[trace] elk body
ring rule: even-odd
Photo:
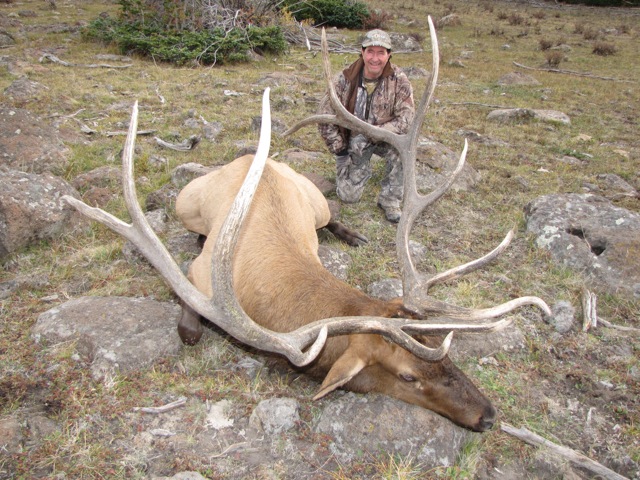
[[[331,275],[319,262],[316,229],[325,226],[335,232],[324,197],[309,181],[286,166],[267,159],[271,135],[268,88],[264,96],[260,140],[255,157],[244,156],[206,176],[196,179],[181,192],[176,211],[187,228],[207,236],[202,253],[194,262],[187,279],[147,222],[138,202],[133,177],[133,161],[138,109],[135,103],[123,154],[123,185],[125,201],[132,220],[130,225],[102,210],[90,207],[73,197],[63,197],[87,217],[97,220],[131,241],[166,280],[183,302],[184,310],[178,329],[185,342],[194,344],[201,335],[200,315],[246,345],[285,356],[295,366],[307,368],[311,373],[326,375],[316,399],[340,387],[360,392],[381,392],[435,411],[470,429],[482,431],[491,427],[497,415],[493,406],[446,356],[454,332],[491,332],[508,326],[512,319],[481,323],[525,305],[535,305],[550,316],[550,308],[538,297],[522,297],[488,309],[470,310],[434,300],[426,294],[430,286],[476,270],[498,256],[510,242],[512,231],[490,254],[428,278],[415,270],[409,251],[409,232],[418,214],[446,193],[465,163],[466,143],[455,171],[444,183],[426,196],[418,194],[415,179],[415,160],[419,132],[436,84],[439,60],[436,34],[429,17],[433,56],[433,73],[407,135],[397,135],[361,121],[344,110],[332,87],[326,39],[323,31],[323,61],[332,105],[337,114],[310,117],[298,123],[288,133],[313,123],[333,123],[395,146],[403,163],[405,199],[396,237],[397,252],[402,274],[404,298],[386,302],[370,298]],[[448,324],[431,317],[439,315],[457,322]],[[420,315],[402,304],[419,304]],[[435,336],[450,332],[441,343]],[[356,244],[359,238],[346,233]]]
[[[372,298],[335,277],[323,267],[317,253],[318,248],[317,229],[325,226],[329,220],[329,208],[321,192],[307,179],[283,164],[268,160],[240,234],[233,259],[233,288],[244,311],[257,323],[274,331],[288,332],[323,318],[358,316],[421,318],[418,314],[404,307],[401,300],[384,301]],[[435,411],[466,427],[482,432],[493,425],[496,413],[490,402],[448,358],[433,362],[422,360],[401,347],[388,342],[380,335],[360,334],[330,338],[317,359],[308,369],[312,374],[324,377],[317,399],[339,387],[358,392],[381,392]],[[211,255],[222,225],[254,157],[244,156],[217,170],[193,181],[182,190],[176,202],[176,213],[187,229],[207,236],[201,255],[194,260],[188,278],[202,292],[211,297]],[[181,337],[188,343],[199,337],[199,317],[186,308],[179,326]],[[423,341],[434,345],[434,341],[425,337]]]

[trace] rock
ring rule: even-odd
[[[39,175],[6,169],[0,169],[0,258],[12,253],[19,249],[38,241],[54,238],[80,224],[82,218],[75,209],[62,200],[62,195],[69,195],[78,198],[78,192],[65,181],[50,174]]]
[[[171,174],[171,181],[174,186],[181,188],[188,184],[191,180],[204,175],[213,171],[221,167],[207,167],[197,163],[190,162],[180,165],[173,170]]]
[[[463,446],[476,434],[457,426],[448,420],[426,409],[384,396],[373,394],[362,396],[352,393],[347,393],[326,403],[314,430],[331,436],[329,448],[339,461],[350,462],[358,459],[362,452],[376,452],[383,451],[403,456],[411,455],[426,470],[439,466],[448,466],[453,464],[460,453]]]
[[[324,245],[319,245],[318,251],[318,255],[323,266],[336,277],[341,280],[346,281],[348,277],[348,269],[351,262],[351,257],[346,253],[340,250]]]
[[[259,79],[257,83],[260,85],[267,85],[275,87],[282,86],[288,86],[288,87],[301,85],[313,85],[316,81],[308,77],[282,72],[272,72]]]
[[[408,34],[404,34],[392,32],[388,32],[391,39],[392,47],[392,51],[397,52],[422,52],[422,46],[418,40],[412,36]],[[359,46],[361,44],[361,40],[358,43]]]
[[[47,172],[62,173],[66,164],[69,151],[64,145],[57,130],[49,126],[41,119],[22,109],[13,109],[5,107],[0,107],[0,165],[4,165],[10,168],[26,172],[41,173]]]
[[[234,423],[234,419],[229,416],[229,412],[233,404],[228,400],[222,400],[211,405],[207,414],[206,422],[206,426],[215,430],[232,427]]]
[[[145,217],[155,233],[158,234],[164,234],[167,230],[168,216],[165,210],[161,208],[145,213]]]
[[[81,190],[91,187],[106,187],[119,184],[121,185],[122,180],[122,169],[114,166],[102,166],[85,173],[80,174],[74,178],[72,184],[76,189]]]
[[[335,190],[335,184],[324,177],[315,173],[310,172],[301,174],[311,181],[322,194],[326,196],[331,193]]]
[[[164,477],[152,476],[150,480],[207,480],[207,478],[203,476],[199,473],[194,471],[183,471],[185,472],[180,472],[170,477]]]
[[[538,110],[522,108],[518,108],[514,109],[500,109],[490,112],[487,116],[487,120],[500,122],[501,123],[521,123],[533,120],[549,123],[570,125],[570,118],[564,113],[552,110]]]
[[[466,359],[471,358],[477,359],[491,355],[498,351],[503,352],[508,352],[522,350],[526,347],[525,336],[520,329],[514,324],[504,329],[486,334],[462,334],[454,335],[454,339],[448,356],[455,362],[460,362]]]
[[[522,85],[540,85],[540,82],[530,75],[518,72],[511,72],[500,77],[497,82],[499,86]]]
[[[179,189],[174,186],[173,182],[164,185],[159,189],[147,195],[145,207],[147,211],[163,208],[168,211],[174,209],[176,199],[179,193]],[[187,172],[180,172],[185,177],[177,177],[175,182],[187,182],[188,175]]]
[[[116,197],[116,195],[110,189],[102,187],[91,187],[86,191],[82,197],[82,199],[87,205],[95,207],[102,208],[106,206],[110,201]]]
[[[289,430],[295,427],[300,420],[299,413],[299,405],[298,401],[292,398],[271,398],[273,399],[264,400],[259,403],[253,411],[249,422],[252,426],[260,428],[268,435],[278,434]]]
[[[418,141],[416,161],[417,160],[417,170],[416,179],[419,189],[424,190],[432,190],[441,184],[446,176],[455,170],[459,160],[460,154],[453,151],[441,143],[424,138],[420,138]],[[465,191],[474,187],[480,179],[480,174],[467,163],[463,166],[463,170],[457,178],[451,188],[454,191]]]
[[[14,38],[11,34],[6,31],[2,30],[0,30],[0,48],[4,48],[12,46],[16,43]]]
[[[602,188],[604,190],[611,194],[614,198],[620,195],[624,196],[639,197],[639,194],[637,190],[627,182],[619,176],[614,174],[600,174],[596,177]]]
[[[460,16],[456,14],[450,14],[441,18],[436,22],[438,27],[441,28],[447,26],[460,26],[462,22],[461,21]]]
[[[102,62],[109,61],[115,61],[127,63],[131,63],[132,62],[132,58],[128,56],[119,55],[115,54],[96,54],[95,57],[98,60]]]
[[[423,68],[414,66],[401,67],[409,79],[413,79],[424,78],[428,77],[431,73],[429,71]]]
[[[575,309],[569,301],[559,301],[551,307],[552,311],[552,317],[544,319],[553,326],[557,332],[562,334],[567,333],[571,330],[575,322]]]
[[[21,426],[17,419],[13,417],[7,417],[9,418],[0,419],[0,445],[3,451],[9,454],[23,453],[23,446],[24,438]]]
[[[272,118],[271,121],[271,128],[272,132],[281,134],[288,130],[288,128],[285,123],[281,120]],[[252,117],[251,129],[256,132],[260,131],[261,126],[262,122],[262,116]]]
[[[29,429],[29,434],[31,442],[43,440],[55,433],[60,431],[60,426],[54,421],[43,415],[35,414],[37,415],[30,416],[27,420],[27,425]]]
[[[526,205],[524,209],[527,226],[527,230],[535,235],[537,247],[547,249],[556,262],[582,274],[590,285],[612,293],[631,295],[636,298],[640,298],[640,215],[614,205],[604,197],[588,194],[555,194],[540,197]]]
[[[495,139],[471,130],[460,129],[456,131],[456,134],[465,138],[471,142],[477,143],[489,146],[508,146],[509,144],[501,140]]]
[[[394,298],[400,297],[403,295],[402,280],[398,279],[385,279],[373,283],[367,288],[367,292],[370,296],[384,300],[390,300]]]
[[[278,160],[289,165],[299,165],[305,162],[313,162],[315,163],[321,160],[323,156],[323,154],[319,152],[313,152],[307,151],[297,148],[290,148],[292,149],[285,150],[282,154],[282,158],[279,158]],[[305,176],[309,176],[306,173]]]
[[[76,341],[75,348],[79,355],[89,363],[94,378],[99,379],[118,371],[126,372],[142,368],[158,360],[178,353],[182,345],[177,333],[176,327],[180,314],[180,309],[178,305],[166,302],[160,302],[146,298],[102,297],[81,297],[67,302],[41,314],[30,333],[36,342],[51,345],[66,342]]]
[[[202,128],[203,135],[208,141],[214,142],[222,131],[223,130],[223,126],[221,122],[206,122]]]
[[[11,280],[0,283],[0,301],[9,297],[19,288],[19,284],[16,280]]]
[[[33,100],[37,100],[42,93],[48,90],[48,87],[40,83],[30,80],[26,77],[21,77],[13,82],[11,85],[4,90],[4,95],[10,98],[14,101],[24,103]]]

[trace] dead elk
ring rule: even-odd
[[[263,102],[263,122],[257,155],[241,157],[212,174],[196,179],[181,192],[176,211],[187,228],[208,236],[201,255],[194,261],[187,279],[149,226],[137,201],[133,176],[133,149],[137,124],[137,103],[134,107],[123,155],[124,197],[133,222],[129,225],[105,212],[66,196],[67,201],[88,217],[100,221],[135,244],[181,298],[185,307],[179,327],[185,341],[198,340],[199,314],[251,347],[284,355],[295,366],[306,366],[311,373],[326,375],[316,399],[340,387],[360,392],[381,392],[438,412],[470,430],[484,431],[492,427],[497,412],[488,400],[446,356],[454,330],[468,332],[490,332],[507,326],[510,319],[480,324],[475,320],[495,318],[523,305],[533,304],[550,313],[545,303],[536,297],[523,297],[486,310],[466,310],[437,301],[423,306],[425,312],[474,321],[469,323],[438,324],[424,322],[423,316],[405,307],[401,299],[386,302],[372,298],[333,277],[320,263],[316,230],[330,220],[325,199],[310,182],[289,168],[267,158],[270,139],[270,116],[267,90]],[[425,280],[414,270],[408,251],[408,233],[417,214],[440,197],[450,187],[453,178],[424,198],[417,193],[411,162],[415,162],[415,145],[421,119],[417,120],[408,135],[391,137],[368,124],[361,125],[336,107],[338,114],[305,120],[296,127],[318,121],[332,121],[393,144],[404,155],[406,203],[398,229],[398,250],[402,268],[405,295],[476,269],[496,257],[507,245],[510,236],[496,249],[480,259]],[[435,82],[437,66],[416,118],[423,117]],[[326,79],[330,79],[326,41],[322,42]],[[438,45],[430,22],[436,64]],[[450,332],[441,343],[430,335]],[[460,159],[458,172],[464,161],[466,147]],[[410,149],[398,148],[407,140]]]

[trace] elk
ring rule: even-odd
[[[332,224],[326,200],[313,184],[287,166],[269,159],[270,119],[268,88],[263,97],[263,118],[257,154],[239,158],[216,171],[192,181],[179,195],[175,210],[187,229],[207,236],[201,255],[195,259],[186,278],[147,222],[137,201],[133,176],[133,153],[139,108],[135,102],[123,156],[123,190],[132,223],[127,224],[105,212],[67,196],[66,200],[84,215],[101,222],[133,243],[166,280],[183,302],[183,313],[177,329],[184,343],[197,343],[202,331],[200,316],[210,321],[246,345],[285,356],[292,365],[324,378],[315,400],[340,387],[358,392],[381,392],[434,411],[467,428],[481,432],[491,428],[497,415],[491,403],[446,356],[455,332],[491,332],[508,326],[513,319],[493,320],[523,305],[536,305],[549,315],[549,307],[538,297],[522,297],[492,308],[477,310],[465,309],[434,300],[425,294],[431,285],[468,273],[488,263],[503,251],[513,235],[511,231],[498,247],[481,258],[429,278],[415,271],[408,248],[409,231],[418,213],[441,197],[450,187],[465,162],[466,142],[455,172],[438,188],[425,197],[416,191],[414,166],[418,133],[436,82],[438,58],[436,33],[429,18],[434,55],[433,73],[408,135],[395,135],[356,119],[341,106],[332,87],[326,39],[323,31],[323,59],[325,74],[336,115],[311,116],[290,129],[289,134],[306,125],[322,121],[338,124],[396,146],[404,163],[405,202],[397,233],[397,252],[402,264],[404,299],[384,301],[370,297],[336,278],[320,264],[316,229]],[[452,323],[425,321],[427,316],[440,315],[458,320]],[[419,301],[420,307],[408,308],[407,300]]]

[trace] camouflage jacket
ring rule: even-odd
[[[334,83],[338,97],[347,110],[369,123],[400,134],[406,133],[415,113],[413,94],[411,83],[401,68],[388,61],[372,95],[368,118],[364,118],[367,100],[367,92],[364,86],[362,74],[364,63],[361,57],[344,70],[335,78]],[[345,150],[348,146],[350,131],[336,125],[319,125],[319,131],[330,152],[334,154]],[[326,93],[319,104],[318,114],[335,114],[330,104],[328,93]]]

